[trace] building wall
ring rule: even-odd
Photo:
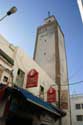
[[[70,103],[69,90],[68,83],[69,85],[68,80],[68,73],[67,68],[66,55],[64,41],[64,36],[61,32],[59,26],[58,28],[58,36],[59,50],[60,65],[60,77],[61,87],[61,91],[65,91],[66,93],[66,97],[64,94],[64,100],[67,104],[68,105],[68,109],[65,109],[66,113],[67,111],[67,115],[65,118],[64,117],[62,121],[63,125],[67,122],[67,125],[70,123]],[[62,99],[61,100],[62,102]]]
[[[7,83],[3,81],[4,76],[8,77],[8,82],[10,82],[11,84],[12,80],[11,72],[13,68],[13,64],[12,64],[9,62],[8,61],[5,57],[1,55],[1,52],[0,54],[0,70],[1,74],[0,78],[1,76],[0,81],[1,83],[2,81],[5,85]],[[14,55],[16,47],[15,48],[12,44],[8,43],[9,42],[0,35],[0,50],[3,51],[4,55],[5,53],[6,55],[7,56],[13,60],[14,59]]]
[[[74,95],[72,96],[71,97],[71,107],[72,121],[72,125],[82,125],[83,123],[83,118],[82,116],[82,121],[77,121],[77,117],[76,119],[77,115],[82,115],[83,117],[83,106],[82,108],[83,102],[83,95]],[[80,109],[76,109],[76,104],[80,104]]]
[[[60,65],[60,73],[61,83],[62,85],[67,84],[68,84],[68,79],[67,68],[66,60],[66,56],[65,52],[66,54],[65,50],[64,41],[64,37],[61,32],[59,26],[58,29],[58,39],[59,47],[59,51]],[[67,88],[68,88],[68,87],[67,86]]]
[[[10,43],[2,36],[0,34],[0,49],[1,49],[8,55],[12,58],[14,57],[14,54],[16,47],[14,46]]]
[[[81,16],[82,22],[83,24],[83,0],[77,0],[77,2],[79,10]]]
[[[4,83],[3,81],[3,77],[6,76],[8,77],[10,81],[8,82],[12,83],[12,79],[13,79],[13,83],[19,86],[24,88],[33,93],[34,95],[39,96],[40,92],[40,87],[41,85],[44,89],[44,99],[46,102],[47,98],[47,90],[48,90],[50,86],[55,84],[54,89],[55,87],[57,91],[57,86],[53,80],[49,77],[43,69],[41,69],[39,65],[29,57],[28,56],[21,48],[16,47],[12,45],[12,50],[10,47],[11,44],[6,41],[1,35],[0,37],[0,49],[2,49],[7,55],[13,59],[14,59],[14,65],[12,66],[7,63],[6,62],[2,60],[2,57],[0,60],[0,65],[2,69],[3,67],[3,72],[1,77],[0,82]],[[37,87],[29,88],[27,89],[26,86],[27,75],[28,73],[31,69],[36,69],[38,71],[39,75],[38,81],[38,85]],[[16,81],[17,79],[17,75],[18,69],[21,69],[24,73],[24,79],[22,84],[18,84]],[[11,77],[11,73],[12,71],[13,78]]]
[[[56,77],[57,73],[56,68],[57,58],[59,58],[60,75],[59,73],[58,76],[59,78],[60,76],[61,84],[68,84],[68,79],[67,68],[66,55],[64,43],[64,36],[61,30],[59,25],[57,23],[55,19],[55,18],[52,17],[52,18],[45,20],[45,24],[43,26],[39,27],[37,31],[37,35],[34,54],[34,59],[47,73],[54,81],[56,81]],[[56,50],[57,46],[56,43],[58,40],[58,44],[59,48],[58,46],[59,55],[57,55],[57,51]],[[52,22],[48,23],[50,19],[51,21],[52,19]],[[66,88],[68,88],[67,86]],[[58,56],[60,57],[57,57]]]
[[[19,68],[22,69],[22,70],[25,74],[23,86],[23,88],[27,89],[26,88],[27,73],[32,69],[36,69],[37,70],[39,74],[38,85],[37,87],[29,88],[28,89],[28,90],[37,96],[39,96],[39,91],[40,85],[44,87],[45,99],[46,101],[47,96],[46,98],[47,92],[47,91],[51,85],[55,84],[56,87],[55,87],[57,90],[57,87],[53,80],[44,72],[46,71],[44,71],[40,68],[38,64],[25,54],[25,53],[22,49],[18,48],[16,54],[15,58],[14,73],[14,77],[15,75],[14,79],[14,83],[16,83],[16,77],[17,71]]]
[[[18,86],[23,87],[23,88],[29,91],[35,95],[39,97],[39,95],[40,85],[44,87],[44,101],[47,101],[47,90],[51,87],[49,86],[55,85],[53,86],[56,90],[57,92],[58,90],[57,91],[57,86],[56,84],[42,68],[40,68],[40,67],[34,60],[27,56],[27,55],[21,48],[15,47],[12,45],[12,50],[9,46],[11,45],[3,38],[3,40],[1,35],[0,44],[1,44],[0,49],[4,49],[2,50],[10,57],[14,59],[14,65],[10,65],[10,64],[5,62],[1,57],[0,60],[0,64],[1,68],[5,69],[3,70],[3,74],[1,78],[1,81],[0,82],[4,83],[3,80],[4,75],[8,76],[11,80],[8,82],[12,83],[12,82]],[[33,68],[37,70],[39,74],[38,85],[37,87],[29,88],[27,89],[26,86],[27,73],[32,69],[33,69]],[[17,84],[16,79],[17,81],[17,75],[18,69],[21,69],[25,74],[23,84],[20,86],[20,84]],[[1,104],[0,107],[2,107],[0,111],[0,117],[2,117],[4,110],[4,106],[0,103]],[[52,124],[56,124],[54,120],[52,119],[49,120],[52,120],[53,123]],[[13,76],[13,82],[12,80],[11,71]],[[50,35],[49,38],[51,41],[50,37],[53,38],[54,40],[53,36],[51,37]],[[47,116],[46,116],[48,120],[50,118]],[[51,121],[50,123],[49,121],[49,125],[51,125]],[[58,99],[58,94],[57,96],[57,101]],[[43,122],[45,122],[44,120]]]
[[[65,108],[62,107],[63,110],[66,110],[67,114],[68,115],[64,118],[62,120],[63,125],[65,124],[70,125],[70,107],[69,96],[68,79],[67,67],[66,56],[64,41],[64,35],[56,19],[52,16],[53,17],[49,17],[45,20],[45,24],[44,25],[39,27],[37,31],[37,35],[34,54],[34,59],[46,72],[54,81],[59,86],[60,90],[58,93],[61,97],[60,98],[60,99],[62,102],[62,92],[66,95],[63,95],[64,96],[64,100],[63,101],[66,101],[63,103],[66,103],[68,107],[67,108],[63,107]],[[62,85],[66,84],[65,85],[65,86]],[[65,90],[65,94],[64,92]],[[60,91],[60,95],[59,93]],[[47,54],[44,54],[45,53]]]
[[[37,38],[36,51],[35,56],[36,54],[35,59],[35,61],[46,71],[53,80],[55,80],[55,69],[54,71],[55,67],[55,49],[53,49],[55,45],[55,43],[53,42],[55,39],[55,34],[54,29],[55,31],[54,25],[49,26],[48,28],[48,26],[38,29],[39,33],[38,31]]]

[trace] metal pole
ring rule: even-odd
[[[72,119],[71,108],[71,103],[70,92],[70,85],[68,89],[69,89],[69,100],[70,112],[70,125],[72,125]]]
[[[60,105],[61,101],[60,99],[61,91],[60,93],[61,87],[59,83],[58,88],[58,106],[60,109]]]
[[[59,82],[58,87],[58,106],[60,110],[61,107],[61,86]],[[60,117],[59,121],[59,125],[62,125],[62,119]]]
[[[0,23],[3,19],[7,17],[7,14],[1,18],[0,21]]]
[[[0,21],[1,21],[8,16],[10,16],[12,14],[16,13],[17,9],[14,5],[6,14],[6,15],[1,18]]]

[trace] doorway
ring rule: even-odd
[[[17,116],[12,116],[6,120],[6,125],[29,125],[27,124],[32,125],[32,119],[22,118],[21,118]]]

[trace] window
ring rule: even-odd
[[[76,104],[76,109],[81,109],[81,104]]]
[[[52,20],[49,20],[49,24],[51,21]]]
[[[83,109],[83,104],[82,103],[80,104],[76,104],[76,109]]]
[[[20,75],[21,70],[19,68],[17,74]]]
[[[4,76],[3,81],[3,82],[7,82],[8,81],[8,77],[6,76]]]
[[[82,106],[82,110],[83,108],[83,104],[81,104]]]
[[[21,87],[23,86],[25,73],[20,69],[18,69],[17,74],[16,80],[16,84]]]
[[[21,69],[18,69],[17,75],[21,77],[25,74],[24,73]]]
[[[44,52],[44,55],[46,55],[46,52]]]
[[[44,41],[47,42],[47,40]]]
[[[10,57],[2,50],[0,48],[0,56],[2,56],[6,61],[12,65],[14,65],[14,60]]]
[[[39,97],[44,100],[44,87],[42,86],[40,86],[40,90]]]
[[[40,86],[40,91],[43,92],[44,91],[44,87],[42,86]]]
[[[77,115],[76,117],[77,121],[83,121],[83,115]]]

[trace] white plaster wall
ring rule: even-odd
[[[66,61],[66,57],[64,43],[64,38],[61,32],[59,26],[58,29],[58,37],[59,47],[60,61],[60,72],[61,84],[64,84],[62,85],[67,84],[68,84],[68,79],[67,72],[67,68],[66,64],[67,66]]]
[[[38,65],[38,64],[25,54],[25,52],[20,48],[18,48],[16,54],[15,58],[14,73],[14,83],[16,79],[16,77],[15,76],[18,69],[18,68],[22,69],[25,73],[25,77],[23,87],[24,88],[26,89],[25,85],[26,87],[26,82],[27,74],[30,70],[34,68],[35,69],[39,72],[39,74],[38,87],[28,88],[28,90],[37,96],[39,96],[39,86],[42,85],[44,87],[45,91],[44,90],[45,94],[45,101],[47,99],[46,94],[47,96],[47,91],[51,85],[55,84],[56,88],[58,87],[56,85],[51,78],[45,73],[46,72],[42,70]]]
[[[14,53],[15,55],[16,46],[15,48],[12,44],[8,43],[8,42],[5,38],[0,35],[0,49],[6,53],[7,55],[13,59],[14,59]],[[11,66],[7,63],[5,61],[4,62],[2,58],[0,58],[0,66],[1,64],[3,68],[4,66],[4,68],[10,70],[8,71],[12,71],[13,67],[14,66]],[[4,70],[2,76],[2,78],[0,82],[2,82],[5,84],[7,83],[5,83],[3,81],[3,77],[6,76],[9,78],[9,82],[11,82],[12,78],[9,77],[11,77],[9,73]]]
[[[14,57],[14,54],[16,47],[15,47],[11,44],[3,37],[0,35],[0,49],[1,49],[8,55],[12,58]]]
[[[17,48],[12,45],[14,49],[13,52],[9,46],[11,44],[9,43],[1,36],[0,37],[0,47],[7,55],[8,53],[8,56],[14,59],[14,65],[15,66],[11,67],[8,65],[2,60],[0,60],[0,64],[4,67],[10,70],[10,72],[13,68],[13,81],[16,85],[16,79],[18,68],[19,68],[26,73],[25,74],[25,75],[23,87],[23,88],[27,89],[25,87],[26,86],[26,82],[27,74],[30,70],[34,68],[35,69],[39,72],[39,76],[38,87],[30,88],[28,90],[32,92],[34,95],[39,96],[39,87],[41,84],[44,88],[44,93],[45,93],[44,97],[46,97],[43,99],[47,100],[47,90],[48,90],[50,86],[55,84],[54,88],[55,87],[57,90],[57,87],[53,80],[48,76],[44,70],[40,68],[38,64],[29,57],[28,57],[24,51],[20,48]],[[1,81],[2,80],[3,80],[4,75],[6,75],[10,77],[8,73],[4,71],[2,77]]]
[[[41,67],[48,73],[51,78],[55,81],[55,69],[56,71],[55,66],[55,30],[54,26],[50,26],[46,28],[47,29],[43,31],[45,32],[42,32],[43,28],[40,32],[39,30],[37,42],[36,52],[36,56],[35,59],[36,61],[40,66]]]
[[[62,124],[65,125],[63,124],[70,125],[70,100],[69,93],[68,82],[68,78],[67,69],[68,71],[66,61],[66,56],[64,44],[64,38],[61,32],[59,26],[58,28],[58,37],[59,47],[60,61],[60,72],[61,86],[62,84],[61,89],[63,90],[67,90],[68,92],[68,110],[64,110],[68,113],[67,114],[63,119],[62,117]],[[63,86],[64,85],[66,86]]]
[[[79,115],[83,115],[83,109],[78,110],[80,109],[76,110],[75,105],[78,104],[83,104],[83,95],[73,95],[75,96],[71,96],[71,107],[72,121],[72,125],[82,125],[83,123],[83,121],[81,121],[81,122],[76,120],[76,116]]]

